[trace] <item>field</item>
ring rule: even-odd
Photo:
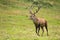
[[[50,8],[41,8],[41,9],[36,15],[37,17],[41,17],[46,19],[48,22],[48,24],[49,36],[46,35],[46,29],[43,36],[38,36],[37,36],[35,32],[35,28],[33,23],[30,19],[29,21],[29,17],[30,15],[28,10],[30,10],[26,7],[29,7],[31,3],[28,4],[28,3],[29,2],[25,3],[21,1],[19,2],[17,1],[18,2],[16,6],[15,5],[16,3],[12,5],[9,6],[3,5],[0,3],[0,40],[60,40],[60,3],[55,3],[59,5],[56,5]],[[42,30],[40,30],[40,35],[42,34]],[[12,3],[14,3],[13,0]],[[14,5],[14,6],[13,7],[13,5]],[[11,8],[11,6],[12,6],[12,7]],[[15,0],[15,1],[16,1],[16,0]]]

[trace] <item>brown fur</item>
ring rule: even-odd
[[[42,33],[43,36],[44,30],[44,26],[46,28],[47,34],[48,36],[48,33],[47,22],[44,18],[39,18],[35,16],[36,12],[37,14],[41,7],[40,5],[37,10],[33,13],[32,12],[30,7],[30,14],[31,14],[30,18],[33,22],[35,26],[36,30],[36,33],[39,37],[39,33],[40,29],[41,28],[43,32]]]
[[[39,36],[39,34],[40,28],[41,28],[43,32],[42,31],[42,36],[44,32],[44,26],[46,28],[47,34],[48,36],[48,33],[47,22],[46,20],[42,18],[38,18],[34,15],[31,15],[30,17],[33,22],[35,26],[37,35]]]

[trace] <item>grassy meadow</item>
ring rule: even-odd
[[[60,1],[56,1],[53,7],[49,8],[41,8],[41,10],[35,15],[38,17],[45,18],[48,22],[48,24],[49,36],[46,35],[46,29],[43,36],[38,36],[37,36],[35,32],[35,28],[33,23],[30,19],[29,21],[29,15],[30,15],[28,10],[30,9],[28,9],[31,4],[30,2],[27,2],[23,0],[10,0],[10,3],[2,0],[0,2],[0,40],[60,40]],[[42,30],[40,30],[40,35],[42,34]],[[5,3],[4,4],[4,2],[5,2]],[[8,3],[10,4],[7,4]]]

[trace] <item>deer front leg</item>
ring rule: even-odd
[[[39,32],[40,28],[39,30],[38,25],[35,25],[36,31],[36,33],[39,37]]]
[[[38,26],[38,33],[37,33],[39,37],[40,35],[39,36],[40,27],[40,23]]]
[[[41,27],[38,27],[38,31],[37,35],[40,36],[39,34],[40,28]]]
[[[40,29],[40,25],[38,24],[33,23],[35,24],[36,32],[37,35],[40,36],[39,33]]]
[[[36,28],[36,34],[37,32],[37,26]]]
[[[34,22],[35,26],[35,31],[37,35],[37,26]]]

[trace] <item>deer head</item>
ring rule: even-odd
[[[35,20],[36,17],[35,14],[38,13],[39,10],[40,10],[41,6],[39,6],[35,12],[32,12],[31,7],[29,11],[30,14],[32,14],[30,15],[30,19]],[[32,6],[31,6],[32,7]]]

